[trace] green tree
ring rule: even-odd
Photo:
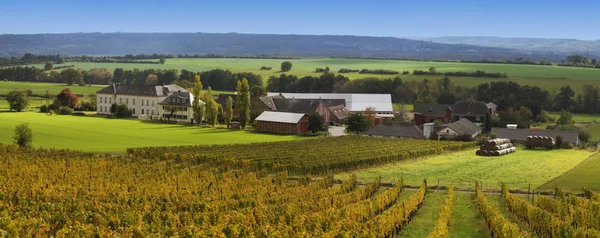
[[[114,115],[119,118],[127,118],[132,116],[132,111],[128,109],[127,105],[125,104],[121,104],[117,106],[116,106],[115,110]],[[117,104],[112,104],[115,105]],[[112,111],[112,106],[111,109]]]
[[[352,113],[348,116],[347,121],[347,126],[346,130],[349,132],[359,134],[368,130],[370,126],[371,122],[361,113]]]
[[[215,100],[212,94],[212,90],[210,86],[209,85],[207,92],[204,96],[205,108],[206,119],[207,123],[211,126],[215,125],[218,118],[218,105]]]
[[[282,72],[286,72],[291,70],[293,65],[292,64],[290,61],[286,61],[282,62],[281,66],[281,70]]]
[[[314,134],[320,131],[325,131],[326,127],[325,129],[323,118],[319,115],[315,113],[315,114],[310,115],[308,118],[308,122],[307,129],[313,134]]]
[[[71,68],[67,68],[61,72],[61,78],[63,83],[67,83],[69,85],[77,84],[81,86],[85,85],[85,82],[84,82],[82,73],[77,70]]]
[[[24,124],[17,125],[15,128],[15,133],[13,137],[14,143],[18,145],[22,148],[28,148],[32,146],[33,136],[32,130],[30,128],[28,123],[22,123]]]
[[[226,106],[224,110],[224,114],[225,122],[227,126],[227,128],[230,128],[230,126],[233,116],[233,100],[231,96],[227,97]]]
[[[429,73],[430,75],[434,75],[437,74],[437,71],[435,67],[430,67],[429,69]]]
[[[263,86],[255,85],[253,86],[252,86],[250,90],[251,96],[256,97],[260,97],[268,95],[266,90]]]
[[[248,123],[250,116],[250,98],[249,87],[247,79],[243,78],[242,80],[238,81],[236,88],[237,94],[236,107],[238,111],[238,118],[242,129],[245,129],[247,123]]]
[[[164,64],[166,60],[164,58],[160,58],[159,61],[160,64]]]
[[[202,87],[203,87],[201,81],[200,77],[199,75],[195,75],[195,81],[193,89],[192,88],[192,93],[194,97],[193,104],[192,103],[193,115],[194,121],[199,125],[202,121],[204,116],[205,106],[204,108],[204,103],[199,100],[203,98]]]
[[[15,90],[13,90],[6,95],[6,100],[8,101],[9,107],[11,111],[19,111],[19,112],[25,109],[29,104],[28,94],[27,91]]]
[[[565,110],[561,110],[559,119],[556,122],[556,124],[561,125],[569,125],[573,123],[572,114]]]
[[[436,102],[437,101],[433,98],[429,96],[424,96],[426,97],[421,97],[416,99],[414,102],[416,104],[435,104]]]
[[[53,63],[49,61],[50,62],[46,62],[44,66],[44,70],[49,71],[47,70],[52,70],[53,68]]]
[[[64,62],[64,60],[61,56],[57,55],[56,63],[59,64],[63,64]]]

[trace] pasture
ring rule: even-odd
[[[47,90],[50,95],[55,95],[59,93],[66,88],[70,88],[73,93],[86,95],[95,94],[99,90],[107,86],[105,85],[95,85],[87,86],[69,85],[53,83],[43,83],[21,82],[0,82],[0,95],[5,95],[9,92],[15,89],[22,90],[31,90],[33,95],[45,96]]]
[[[472,189],[476,180],[482,182],[484,189],[499,189],[501,182],[514,189],[527,190],[530,184],[532,189],[536,188],[566,172],[573,168],[590,156],[592,152],[581,150],[554,150],[550,151],[540,150],[528,150],[517,147],[517,152],[499,157],[484,157],[475,155],[475,150],[468,150],[460,152],[439,155],[411,161],[407,161],[388,165],[349,172],[356,174],[359,180],[369,182],[380,176],[382,177],[382,181],[390,182],[403,178],[406,185],[418,186],[423,179],[427,179],[430,185],[447,185],[453,182],[457,189]],[[336,178],[343,179],[347,178],[349,173],[336,174]]]
[[[584,186],[592,190],[600,191],[600,154],[596,154],[591,156],[580,164],[575,167],[564,174],[553,180],[541,186],[542,189],[554,189],[557,185],[567,191],[578,193]]]
[[[489,72],[503,72],[508,74],[509,78],[505,79],[466,77],[451,77],[452,82],[458,85],[473,86],[488,82],[503,80],[515,81],[523,85],[533,85],[541,87],[552,92],[565,85],[570,85],[576,92],[580,92],[584,84],[597,84],[600,77],[600,69],[551,66],[472,63],[442,62],[434,62],[391,60],[358,59],[318,58],[316,59],[292,59],[293,66],[292,70],[285,73],[301,77],[310,75],[317,76],[321,73],[315,73],[315,68],[324,68],[328,66],[335,73],[341,68],[364,69],[386,69],[400,71],[427,70],[431,67],[435,67],[438,72],[448,72],[463,71],[472,72],[478,70]],[[250,72],[262,75],[264,80],[271,76],[276,76],[280,74],[279,70],[281,62],[286,61],[282,59],[196,59],[179,59],[167,59],[165,64],[105,63],[77,62],[69,62],[65,64],[72,64],[81,69],[106,68],[111,71],[117,68],[132,69],[136,68],[143,69],[147,68],[166,69],[184,69],[192,71],[205,71],[213,69],[226,69],[236,72]],[[395,75],[381,75],[349,73],[343,74],[351,79],[371,77],[382,78],[388,78],[395,77]],[[440,79],[444,76],[431,76],[397,75],[406,80],[422,80],[426,78],[432,80]],[[260,70],[261,66],[272,67],[272,70]]]
[[[224,129],[205,128],[196,126],[150,123],[137,120],[111,119],[92,116],[47,115],[43,113],[23,112],[19,113],[0,113],[0,144],[13,144],[12,138],[14,127],[19,124],[25,122],[29,123],[34,135],[33,142],[34,147],[52,148],[61,148],[77,150],[101,152],[124,152],[126,148],[136,147],[157,146],[196,145],[228,144],[295,140],[309,138],[292,135],[278,135],[262,134],[246,131],[232,131]]]

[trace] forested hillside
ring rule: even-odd
[[[0,57],[6,57],[13,56],[20,57],[27,53],[38,54],[59,54],[63,56],[80,55],[113,55],[162,53],[169,54],[213,54],[233,56],[242,56],[309,57],[345,57],[427,59],[474,60],[512,60],[518,57],[522,57],[537,60],[560,60],[565,55],[524,54],[516,50],[503,48],[478,46],[459,44],[445,44],[387,37],[343,36],[323,35],[285,35],[221,33],[70,33],[62,34],[0,35]]]

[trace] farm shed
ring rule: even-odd
[[[421,139],[425,139],[423,131],[418,126],[410,124],[388,124],[384,123],[376,126],[361,134],[365,135],[377,137],[385,137],[406,138]]]
[[[569,142],[574,145],[578,145],[579,140],[577,131],[568,131],[546,130],[541,130],[519,129],[497,128],[492,128],[491,133],[495,134],[500,138],[506,138],[510,139],[513,143],[524,143],[527,139],[528,136],[541,136],[555,138],[559,135],[563,136],[563,142]]]
[[[460,135],[469,135],[473,138],[478,135],[481,131],[481,127],[467,119],[463,118],[453,123],[444,125],[441,128],[438,132],[439,137],[452,137]]]
[[[264,132],[274,133],[279,134],[306,134],[308,131],[307,127],[308,121],[308,117],[306,114],[300,113],[274,112],[272,111],[265,111],[255,119],[255,127],[257,131]]]
[[[345,106],[347,111],[352,112],[362,112],[369,108],[373,108],[377,117],[393,117],[393,109],[392,105],[391,94],[355,94],[333,93],[283,93],[269,92],[267,96],[280,96],[287,99],[341,99],[345,100]]]

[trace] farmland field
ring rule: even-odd
[[[518,148],[515,153],[499,157],[484,157],[475,155],[475,150],[469,150],[461,152],[433,156],[420,160],[405,162],[367,169],[354,171],[352,173],[356,174],[359,180],[368,182],[381,175],[383,181],[391,181],[403,178],[405,184],[416,186],[425,178],[432,185],[438,184],[443,185],[454,183],[457,189],[472,189],[474,181],[481,181],[485,189],[497,189],[502,182],[514,189],[527,190],[530,183],[532,189],[536,188],[573,168],[593,153],[583,150],[555,150],[551,151],[535,150],[527,150]],[[340,173],[335,178],[345,179],[349,173]]]
[[[31,111],[39,111],[39,107],[46,104],[46,100],[45,98],[37,97],[29,97],[29,104],[27,108],[24,110]],[[6,102],[6,98],[0,96],[0,111],[7,111],[11,108],[10,107],[7,100]],[[52,100],[49,100],[49,103],[52,103]]]
[[[309,137],[303,137],[292,135],[276,135],[262,134],[245,131],[231,131],[224,129],[217,129],[178,125],[149,123],[136,120],[110,119],[90,116],[73,116],[57,115],[49,116],[43,113],[23,112],[19,113],[0,113],[0,143],[7,144],[12,144],[12,138],[14,127],[22,122],[28,122],[34,133],[33,145],[37,147],[50,148],[65,148],[88,151],[115,152],[124,152],[126,148],[149,146],[187,145],[247,143],[303,139]]]
[[[524,65],[439,62],[428,62],[393,60],[353,59],[320,58],[322,59],[298,59],[290,60],[293,64],[292,70],[285,73],[299,76],[320,75],[314,72],[316,67],[324,68],[328,66],[335,73],[341,68],[364,69],[386,69],[400,71],[427,70],[431,67],[435,67],[438,72],[446,72],[463,71],[472,72],[478,70],[489,72],[505,72],[510,77],[507,79],[482,78],[466,77],[451,77],[452,82],[458,85],[475,86],[482,83],[503,80],[515,81],[523,85],[534,85],[550,91],[556,90],[565,85],[570,85],[576,92],[580,92],[583,84],[597,84],[600,77],[600,70],[596,69],[584,68],[549,66]],[[273,75],[280,75],[279,68],[284,59],[167,59],[165,64],[148,64],[71,62],[66,62],[82,69],[105,68],[111,71],[118,67],[126,69],[143,68],[171,69],[184,69],[194,71],[205,71],[213,69],[228,69],[234,72],[250,72],[262,75],[264,80]],[[378,75],[350,73],[345,75],[351,79],[370,77],[385,78],[395,77],[388,75]],[[426,76],[398,75],[405,80],[439,79],[444,76]],[[273,67],[272,71],[260,70],[261,66]]]
[[[576,192],[580,192],[584,186],[590,189],[600,192],[600,154],[596,154],[591,156],[576,167],[566,173],[540,187],[543,189],[552,189],[558,186],[568,191]]]
[[[55,95],[59,93],[66,88],[71,88],[72,92],[78,94],[82,94],[85,96],[91,94],[95,94],[99,90],[107,86],[103,85],[81,86],[73,85],[68,86],[64,84],[46,83],[15,82],[0,82],[0,95],[5,95],[9,92],[16,89],[22,90],[27,89],[31,90],[33,95],[38,95],[42,96],[46,94],[46,90],[47,88],[50,95]]]

